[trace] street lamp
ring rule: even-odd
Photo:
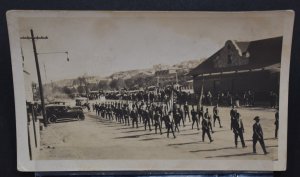
[[[67,58],[67,62],[69,62],[70,61],[69,56],[69,55],[68,51],[58,51],[54,52],[40,52],[36,54],[39,55],[43,55],[47,54],[45,55],[50,54],[66,54]],[[46,70],[45,62],[44,64],[43,62],[44,68],[46,81],[47,81]]]

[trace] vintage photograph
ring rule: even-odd
[[[290,11],[256,12],[115,12],[108,11],[96,12],[38,11],[12,11],[7,14],[11,46],[16,108],[18,159],[18,167],[20,171],[63,170],[162,170],[239,170],[249,169],[282,170],[286,167],[287,103],[290,53],[294,13]]]

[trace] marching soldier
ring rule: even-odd
[[[204,119],[205,117],[208,125],[209,131],[210,129],[213,134],[214,132],[212,128],[211,117],[211,116],[208,111],[208,108],[206,108],[206,112],[204,114]]]
[[[184,118],[186,122],[186,117],[190,118],[189,119],[189,122],[191,122],[189,112],[189,107],[187,103],[186,101],[186,104],[184,106]]]
[[[197,112],[199,120],[199,124],[201,120],[201,118],[205,117],[204,116],[204,111],[203,106],[199,107],[198,105],[197,107]]]
[[[129,109],[127,104],[124,104],[123,110],[123,114],[125,125],[126,125],[130,126],[129,113]]]
[[[220,128],[222,128],[222,125],[221,125],[219,113],[218,104],[213,108],[213,117],[214,121],[213,124],[215,128],[215,124],[216,120],[218,120]]]
[[[199,124],[197,116],[197,112],[194,110],[194,106],[192,106],[191,114],[192,118],[192,130],[195,122],[196,122],[197,128],[199,131]]]
[[[173,115],[174,123],[175,129],[174,127],[175,131],[174,129],[175,132],[177,130],[179,133],[179,130],[180,118],[181,120],[179,112],[175,109],[174,108]]]
[[[148,108],[145,107],[145,110],[143,110],[143,113],[144,127],[146,131],[147,124],[148,124],[150,132],[151,130],[152,132],[150,122],[149,112]]]
[[[110,121],[112,118],[112,114],[111,105],[107,105],[106,118],[107,116]]]
[[[183,110],[182,112],[180,105],[178,109],[177,110],[177,111],[179,115],[179,127],[180,125],[181,120],[183,124],[183,127],[185,127],[185,123],[183,115],[184,116]]]
[[[133,105],[133,108],[130,115],[131,115],[132,121],[132,126],[134,129],[134,125],[136,122],[136,128],[138,128],[138,113],[136,107],[136,105]]]
[[[253,125],[253,137],[252,135],[253,141],[253,153],[256,153],[256,144],[258,140],[263,150],[265,155],[269,152],[266,151],[263,135],[263,132],[261,126],[259,122],[260,120],[259,116],[257,116],[254,118],[255,122]]]
[[[160,132],[161,135],[162,133],[160,119],[161,115],[160,115],[159,111],[155,111],[157,112],[154,114],[154,122],[155,130],[155,134],[157,134],[157,126],[159,128]]]
[[[143,111],[142,106],[143,108],[143,102],[141,103],[140,104],[138,108],[139,121],[140,123],[144,122],[143,117]]]
[[[167,136],[169,139],[169,135],[170,129],[173,135],[174,139],[176,138],[173,128],[173,121],[171,117],[171,111],[168,113],[169,114],[163,117],[163,121],[165,122],[165,125],[167,129]]]
[[[149,115],[151,122],[152,127],[154,124],[153,125],[154,113],[154,108],[153,104],[147,108],[150,108],[148,109],[149,111]]]
[[[236,117],[233,119],[232,124],[233,131],[235,140],[235,147],[237,148],[238,141],[237,141],[239,136],[242,144],[242,147],[245,148],[246,146],[244,140],[243,134],[244,132],[244,128],[243,123],[241,118],[240,120],[240,114],[238,113],[236,113]]]
[[[105,114],[105,110],[104,103],[102,103],[101,106],[101,116],[103,119],[105,115],[103,114]]]
[[[213,139],[212,139],[210,134],[210,130],[207,118],[204,116],[204,118],[202,120],[202,140],[204,143],[205,135],[206,133],[208,137],[211,143],[212,141],[213,143]]]
[[[96,103],[95,108],[97,117],[99,114],[99,104]]]
[[[274,122],[275,126],[275,137],[277,140],[278,136],[279,122],[279,110],[277,107],[277,110],[275,114],[275,124]]]
[[[234,105],[232,105],[232,108],[230,112],[231,122],[230,120],[231,124],[230,122],[231,131],[233,129],[232,124],[233,120],[236,116],[237,111],[236,110]]]

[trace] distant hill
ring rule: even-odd
[[[196,59],[192,60],[189,60],[185,61],[172,65],[160,65],[162,64],[155,65],[151,68],[122,71],[116,72],[110,75],[105,77],[99,76],[86,76],[88,75],[80,76],[86,78],[87,82],[95,84],[99,82],[104,80],[108,82],[112,80],[123,80],[143,78],[150,78],[155,75],[155,71],[164,69],[162,70],[173,68],[184,69],[182,70],[188,71],[194,68],[205,60],[206,59]],[[52,84],[59,87],[66,87],[64,86],[70,87],[74,86],[74,83],[78,83],[78,78],[73,78],[75,79],[66,79],[58,81],[54,81]]]

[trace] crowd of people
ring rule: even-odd
[[[173,134],[173,138],[176,138],[175,132],[180,132],[181,128],[186,126],[187,121],[191,122],[191,129],[197,128],[197,130],[202,130],[202,142],[207,137],[210,143],[214,141],[212,135],[214,132],[214,127],[218,124],[220,128],[223,128],[219,111],[218,103],[213,108],[212,115],[210,114],[209,109],[202,106],[192,105],[191,110],[187,101],[185,104],[174,104],[169,101],[161,102],[150,101],[145,101],[145,99],[137,99],[134,101],[106,101],[99,103],[93,104],[92,108],[96,113],[99,118],[110,120],[128,126],[132,126],[132,128],[137,128],[140,126],[144,126],[145,132],[147,129],[150,131],[154,130],[155,134],[163,134],[163,130],[165,129],[169,139],[169,134]],[[238,147],[238,140],[239,138],[243,148],[247,147],[246,146],[243,135],[244,133],[244,125],[240,114],[234,105],[230,111],[231,122],[230,126],[232,131],[233,131],[235,147]],[[259,142],[265,154],[267,154],[266,148],[264,143],[263,132],[262,128],[259,122],[260,118],[257,116],[254,118],[255,122],[253,125],[253,153],[256,153],[256,143]],[[275,135],[276,139],[279,125],[278,109],[275,115]]]
[[[213,92],[209,90],[201,94],[197,93],[193,93],[182,91],[179,87],[176,91],[177,102],[180,104],[188,103],[190,105],[194,104],[198,104],[200,98],[204,105],[208,105],[211,106],[217,104],[223,106],[227,106],[236,105],[237,107],[242,106],[250,107],[252,106],[256,106],[257,102],[256,97],[255,99],[256,93],[252,90],[246,90],[241,92],[237,92],[223,91]],[[152,102],[165,102],[169,100],[173,89],[170,87],[166,87],[164,88],[158,88],[150,90],[147,89],[143,90],[129,91],[125,90],[113,92],[101,92],[98,97],[102,96],[106,99],[112,100],[116,100]],[[271,108],[276,108],[278,105],[278,95],[275,91],[270,91],[269,96],[266,92],[264,96],[260,95],[258,97],[264,97],[269,104]]]

